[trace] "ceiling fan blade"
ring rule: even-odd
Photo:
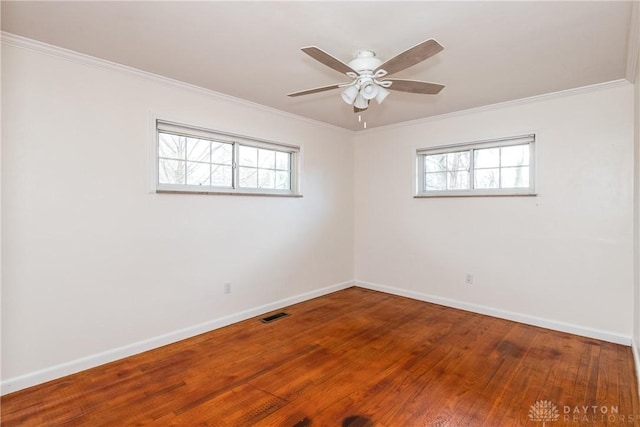
[[[315,88],[297,92],[295,92],[287,94],[287,96],[291,97],[295,97],[305,95],[326,91],[338,88],[344,84],[344,83],[340,84],[337,84],[326,86]]]
[[[387,61],[378,67],[375,71],[382,69],[386,71],[388,75],[401,71],[427,59],[438,53],[445,48],[433,39],[429,39],[413,47],[406,50]]]
[[[313,46],[309,47],[305,47],[301,49],[304,52],[321,63],[341,73],[345,74],[349,72],[353,72],[357,74],[357,72],[343,62],[324,51],[317,47]]]
[[[391,86],[387,88],[391,90],[407,92],[419,94],[429,94],[434,95],[439,93],[444,87],[444,85],[439,84],[420,81],[397,79],[386,79],[384,80],[392,82]]]

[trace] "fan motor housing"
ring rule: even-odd
[[[381,60],[375,57],[375,52],[368,50],[362,50],[357,52],[357,57],[347,64],[354,70],[359,72],[368,71],[372,71],[378,68],[382,64]]]

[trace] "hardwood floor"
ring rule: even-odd
[[[541,426],[546,419],[546,426],[640,425],[640,409],[632,353],[628,347],[534,327],[359,288],[352,288],[285,308],[290,315],[267,324],[252,319],[161,348],[2,397],[2,426],[119,426],[140,425],[163,426],[382,426]],[[556,411],[539,411],[549,404],[556,405]]]

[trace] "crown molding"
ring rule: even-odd
[[[389,130],[396,128],[400,128],[452,118],[459,117],[511,107],[570,96],[594,92],[618,87],[622,87],[632,85],[627,79],[619,79],[610,81],[554,92],[487,105],[427,117],[373,128],[365,130],[356,131],[358,136]]]
[[[1,44],[33,51],[69,61],[82,65],[116,72],[171,87],[183,89],[219,100],[223,100],[302,122],[344,133],[353,136],[354,131],[320,121],[305,117],[236,97],[156,74],[75,51],[28,38],[11,33],[2,31],[0,35]]]

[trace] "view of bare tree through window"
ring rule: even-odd
[[[156,124],[157,135],[156,166],[156,190],[160,192],[194,192],[204,194],[229,194],[291,196],[299,197],[298,172],[298,159],[300,147],[215,131],[199,127],[194,127],[157,119]]]
[[[259,148],[241,145],[239,148],[239,186],[247,188],[276,189],[290,189],[291,185],[290,168],[290,153],[283,152]]]
[[[501,177],[500,188],[520,188],[529,186],[529,159],[530,151],[528,145],[521,145],[517,146],[501,147]]]
[[[475,188],[485,189],[494,188],[500,188],[500,147],[495,148],[481,149],[475,150],[474,155],[474,178]]]
[[[231,187],[232,181],[233,146],[232,144],[160,132],[159,136],[158,153],[159,162],[158,175],[158,182],[162,184],[172,184],[206,186]]]
[[[522,145],[481,149],[474,150],[474,176],[475,188],[485,189],[494,188],[525,188],[529,186],[529,155],[530,151],[528,145]]]
[[[425,156],[425,182],[427,190],[461,190],[470,188],[469,176],[470,158],[469,151],[456,152],[437,154]]]
[[[507,189],[528,188],[530,184],[530,145],[528,144],[511,145],[483,148],[471,148],[461,151],[432,154],[423,155],[424,191],[439,191],[481,189]]]

